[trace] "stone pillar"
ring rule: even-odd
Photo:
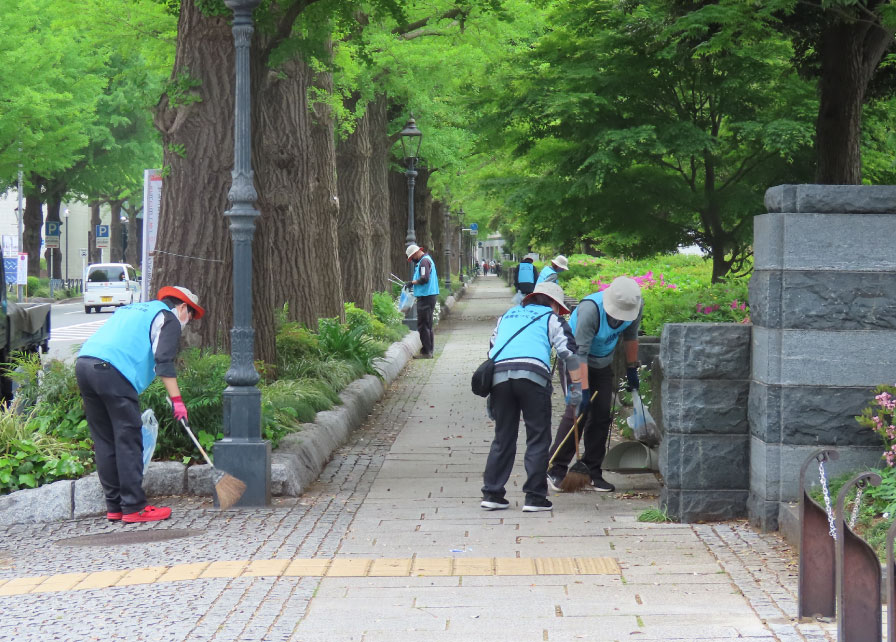
[[[896,224],[896,186],[866,186],[783,185],[768,189],[764,200],[768,213],[754,218],[754,271],[750,284],[751,319],[753,323],[751,388],[749,406],[750,440],[750,482],[749,517],[754,524],[766,530],[777,529],[779,503],[797,500],[799,467],[810,453],[821,447],[838,448],[841,459],[829,468],[832,474],[878,463],[882,452],[881,440],[871,431],[860,427],[854,418],[870,400],[870,391],[877,384],[894,382],[896,358]]]
[[[749,437],[747,416],[750,364],[750,325],[717,323],[666,323],[661,336],[659,362],[660,392],[663,435],[660,447],[659,469],[665,480],[659,503],[672,517],[684,522],[722,520],[746,516],[749,490]]]

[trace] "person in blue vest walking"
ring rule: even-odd
[[[567,405],[550,452],[554,462],[548,472],[548,485],[557,492],[575,452],[575,445],[572,438],[563,441],[573,426],[576,414],[584,415],[583,439],[584,445],[583,463],[588,467],[591,478],[590,490],[614,492],[615,486],[603,478],[602,469],[612,417],[612,400],[616,391],[612,367],[613,353],[621,336],[627,365],[626,374],[629,389],[639,388],[638,335],[643,308],[640,286],[631,278],[620,276],[613,280],[606,290],[588,295],[580,301],[570,319],[580,358],[588,360],[582,383],[582,400],[579,406]],[[597,395],[594,404],[590,401],[596,390]]]
[[[438,278],[434,262],[430,256],[418,246],[413,244],[406,248],[407,259],[414,262],[415,266],[412,280],[405,283],[409,287],[413,287],[413,292],[417,301],[417,327],[422,344],[421,353],[414,358],[429,359],[433,358],[434,343],[433,320],[433,315],[439,289]]]
[[[143,469],[142,423],[138,397],[157,375],[161,378],[169,395],[175,420],[187,420],[187,411],[180,394],[174,362],[178,352],[182,329],[192,319],[199,319],[205,314],[197,296],[183,286],[165,286],[159,291],[158,300],[132,304],[121,308],[82,345],[76,364],[76,375],[90,432],[93,439],[98,476],[103,488],[107,509],[107,520],[128,523],[152,522],[170,518],[171,508],[149,505],[142,487]]]
[[[557,282],[558,280],[559,272],[568,270],[568,259],[563,255],[558,255],[551,261],[550,265],[546,265],[541,271],[536,282],[536,284],[544,282]]]
[[[491,339],[489,356],[495,360],[493,382],[488,401],[490,414],[495,419],[495,435],[489,451],[483,478],[481,507],[486,510],[508,509],[509,502],[505,497],[505,486],[513,469],[521,413],[526,427],[525,482],[522,488],[525,494],[524,512],[551,511],[545,474],[548,464],[548,449],[551,437],[551,376],[550,355],[552,347],[565,363],[572,380],[568,402],[578,406],[581,400],[581,378],[584,374],[571,328],[560,315],[569,313],[561,287],[553,283],[544,283],[536,286],[520,305],[512,307],[499,320]]]
[[[522,259],[517,268],[516,287],[518,291],[524,295],[532,293],[534,289],[536,279],[535,270],[532,257],[527,256]]]

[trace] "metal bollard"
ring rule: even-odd
[[[882,636],[881,593],[881,566],[875,551],[861,538],[852,531],[862,490],[869,485],[879,486],[882,478],[874,472],[864,472],[855,477],[840,490],[836,504],[837,539],[836,544],[838,642],[881,642]],[[854,485],[858,490],[851,523],[847,523],[843,516],[846,497]]]
[[[835,461],[840,457],[836,450],[823,449],[816,452],[805,461],[801,468],[799,480],[800,488],[799,503],[800,537],[798,590],[798,612],[800,618],[817,616],[833,618],[836,612],[835,551],[836,529],[823,465],[827,461]],[[810,498],[806,490],[805,478],[808,467],[814,462],[818,462],[821,481],[827,508],[822,507]]]

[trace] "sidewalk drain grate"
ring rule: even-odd
[[[147,529],[124,532],[104,533],[69,538],[55,541],[55,545],[72,547],[87,546],[99,546],[103,547],[157,542],[200,535],[206,532],[204,530],[188,529]]]

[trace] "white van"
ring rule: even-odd
[[[99,311],[101,307],[113,306],[118,307],[141,301],[141,286],[137,279],[136,271],[131,265],[122,263],[89,264],[85,275],[84,286],[84,300],[85,312]]]

